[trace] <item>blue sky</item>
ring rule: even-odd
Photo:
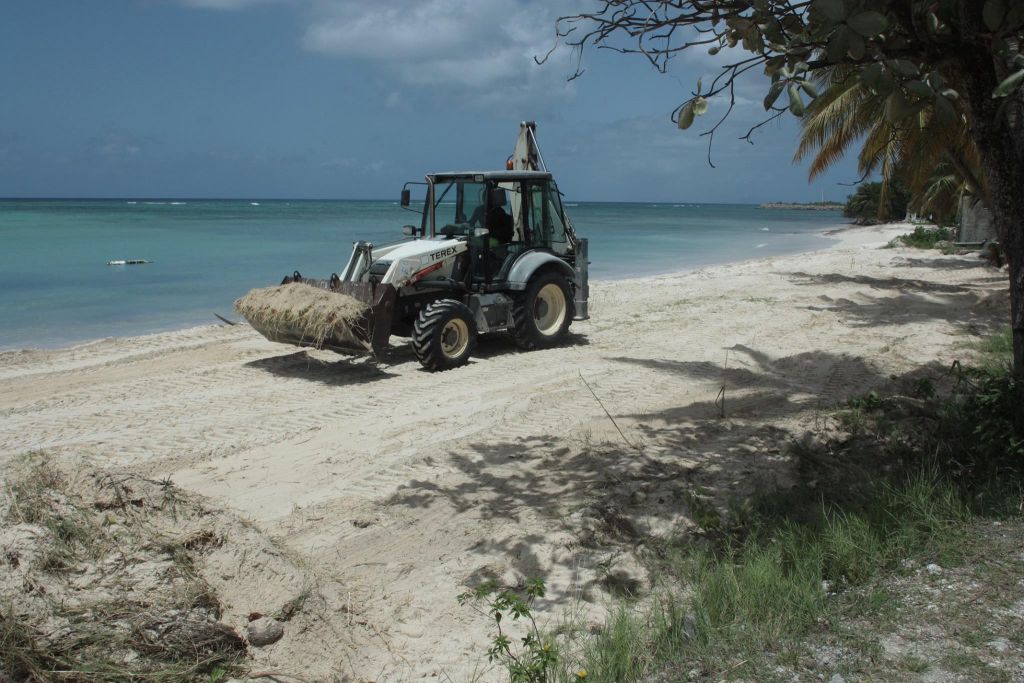
[[[792,164],[798,125],[791,117],[762,129],[753,146],[736,138],[761,116],[765,78],[753,77],[740,88],[741,105],[717,136],[712,153],[717,169],[707,166],[706,139],[698,136],[726,104],[712,99],[710,112],[687,131],[678,131],[668,119],[673,108],[687,98],[698,76],[715,73],[715,59],[696,51],[675,61],[669,74],[658,74],[642,58],[591,51],[584,56],[585,75],[570,83],[571,55],[562,48],[542,67],[532,61],[552,46],[554,16],[589,4],[583,0],[141,0],[6,0],[0,16],[0,197],[181,197],[392,198],[405,180],[417,180],[427,171],[500,167],[511,150],[521,119],[536,119],[543,153],[566,195],[574,200],[744,202],[844,199],[857,175],[849,159],[821,179],[809,184],[805,166]]]

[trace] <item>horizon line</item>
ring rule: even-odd
[[[6,202],[21,201],[202,201],[246,201],[287,202],[291,201],[306,202],[389,202],[397,204],[399,200],[391,198],[320,198],[298,197],[198,197],[152,196],[27,196],[23,197],[9,196],[0,196],[0,201]],[[689,204],[712,205],[744,205],[755,206],[767,204],[786,204],[803,205],[829,203],[843,204],[845,200],[806,200],[802,201],[784,200],[752,201],[700,201],[676,199],[666,200],[611,200],[567,199],[563,203],[612,204]]]

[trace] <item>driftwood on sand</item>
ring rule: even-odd
[[[291,283],[272,287],[253,289],[235,302],[235,310],[247,319],[253,328],[272,339],[287,336],[300,337],[316,348],[323,348],[325,341],[337,337],[345,338],[351,337],[355,328],[369,307],[351,296],[301,283]]]

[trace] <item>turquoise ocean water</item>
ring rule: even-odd
[[[420,218],[390,201],[179,200],[2,200],[0,208],[0,350],[54,347],[112,336],[124,336],[215,323],[214,312],[236,319],[231,302],[252,287],[277,284],[284,275],[298,268],[306,276],[325,276],[341,270],[357,238],[380,243],[401,239],[401,226]],[[838,212],[764,210],[750,205],[601,203],[567,202],[566,207],[580,235],[591,240],[592,279],[614,279],[682,271],[706,265],[822,248],[829,243],[819,233],[844,221]],[[154,263],[135,266],[106,266],[113,259],[147,259]]]

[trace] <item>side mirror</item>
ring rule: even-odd
[[[402,234],[405,236],[415,236],[417,232],[416,226],[412,225],[404,225],[402,228]]]
[[[400,205],[403,207],[407,207],[410,205],[411,195],[411,191],[408,189],[402,189],[401,194]]]
[[[507,194],[505,188],[492,188],[489,193],[489,206],[494,207],[499,207],[504,206],[507,202]]]

